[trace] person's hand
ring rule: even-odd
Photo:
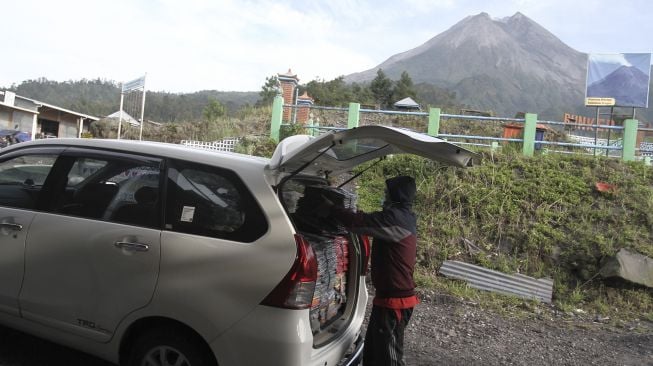
[[[314,211],[316,216],[322,218],[328,217],[334,204],[327,198],[323,196],[321,196],[322,200],[317,206]]]

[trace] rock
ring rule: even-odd
[[[621,249],[614,257],[608,259],[600,271],[601,276],[606,277],[619,277],[631,282],[653,288],[653,259],[636,253],[633,253],[625,249]]]

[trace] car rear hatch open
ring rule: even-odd
[[[305,135],[297,135],[286,138],[278,145],[267,168],[272,172],[277,173],[279,177],[289,174],[295,174],[299,173],[325,177],[333,177],[339,174],[350,171],[358,165],[373,159],[392,154],[413,154],[454,166],[465,167],[470,165],[475,153],[448,142],[431,136],[393,127],[379,126],[363,126],[358,128],[328,133],[315,138]]]

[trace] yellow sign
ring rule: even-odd
[[[585,99],[585,105],[588,106],[614,106],[616,102],[615,98],[589,97]]]

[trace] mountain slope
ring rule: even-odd
[[[611,96],[615,98],[618,105],[646,105],[648,86],[648,79],[647,75],[636,67],[630,66],[622,66],[603,79],[589,85],[587,95],[589,97],[600,97]]]
[[[418,47],[391,57],[373,69],[345,76],[347,82],[367,82],[374,78],[378,69],[382,69],[390,78],[397,79],[402,71],[407,71],[416,83],[425,82],[448,88],[456,92],[462,102],[479,109],[491,109],[502,115],[509,115],[522,111],[534,112],[557,118],[562,111],[576,110],[583,104],[586,60],[586,55],[572,49],[535,22],[520,13],[502,20],[493,20],[486,12],[467,18]]]

